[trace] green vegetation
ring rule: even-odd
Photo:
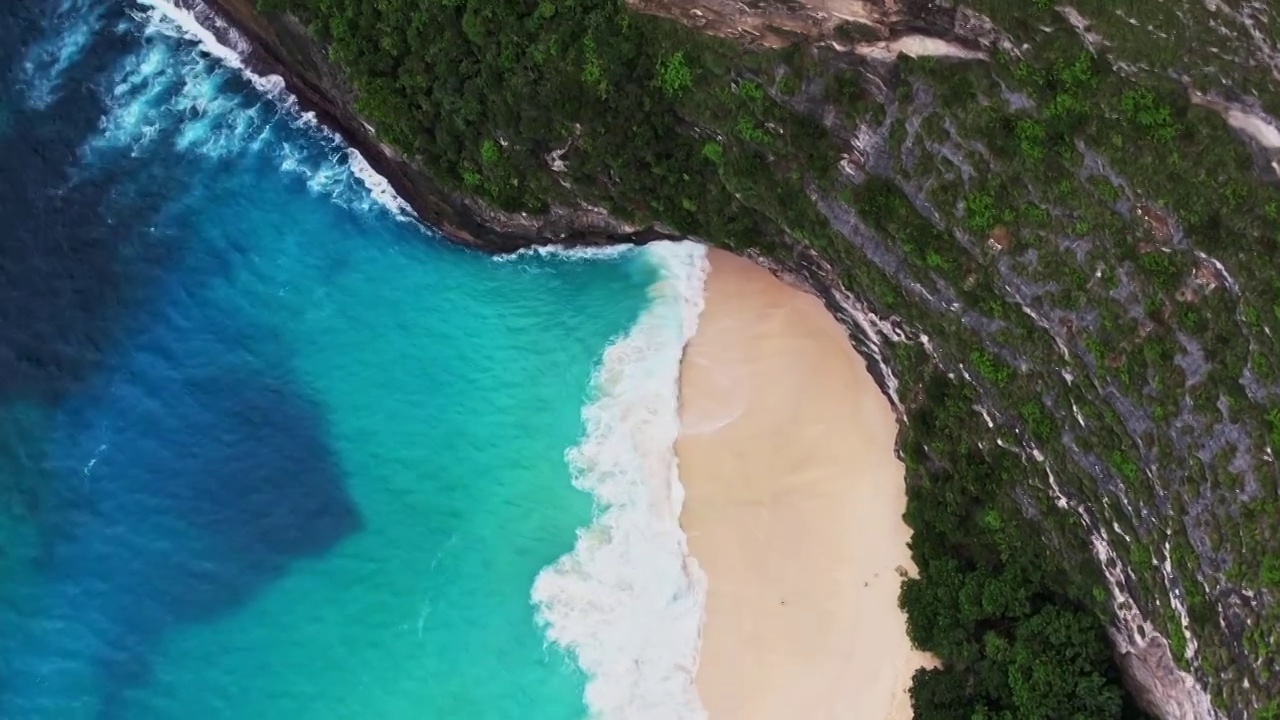
[[[662,59],[659,64],[659,74],[658,81],[659,85],[668,96],[677,97],[693,85],[693,73],[685,61],[683,52],[677,52],[672,55]]]
[[[1074,2],[1107,40],[1095,53],[1047,0],[976,0],[971,4],[1014,38],[1018,57],[993,52],[991,63],[901,59],[889,68],[816,47],[757,52],[628,10],[620,0],[259,0],[294,12],[325,40],[359,92],[359,108],[380,134],[442,182],[504,209],[537,213],[586,200],[635,223],[657,222],[732,249],[753,250],[826,285],[833,276],[871,310],[930,342],[886,348],[910,415],[903,442],[920,579],[903,589],[914,641],[944,658],[946,669],[920,674],[913,693],[924,718],[1103,718],[1127,714],[1104,643],[1109,611],[1079,517],[1061,511],[1047,489],[1044,470],[1093,518],[1131,570],[1133,598],[1224,709],[1258,708],[1280,694],[1280,540],[1280,477],[1264,453],[1280,454],[1280,288],[1271,259],[1280,256],[1280,189],[1260,179],[1253,155],[1213,110],[1189,102],[1182,75],[1203,89],[1223,83],[1280,115],[1280,93],[1259,63],[1221,62],[1205,48],[1245,52],[1212,28],[1233,21],[1198,4]],[[1192,658],[1168,597],[1173,591],[1155,568],[1166,549],[1187,603],[1197,650]],[[1218,602],[1243,590],[1258,601],[1239,611],[1248,629],[1233,635],[1217,622]],[[862,40],[879,37],[871,27],[849,22],[838,33]],[[563,149],[564,171],[550,169],[546,155]],[[1206,449],[1208,438],[1228,438],[1227,445]],[[938,373],[973,381],[951,386]],[[971,411],[985,407],[994,427]]]
[[[965,199],[964,204],[965,223],[967,228],[974,233],[986,233],[993,229],[997,222],[997,215],[995,201],[991,194],[983,192],[975,192]]]
[[[914,645],[937,655],[943,668],[918,672],[910,688],[916,716],[933,720],[972,720],[976,718],[1078,718],[1092,720],[1139,716],[1126,707],[1106,636],[1093,609],[1099,601],[1093,590],[1060,582],[1066,571],[1043,545],[1022,540],[1031,531],[1010,501],[1010,491],[1022,484],[1027,470],[1019,458],[1001,448],[985,452],[964,441],[977,419],[970,408],[975,396],[942,376],[934,376],[926,390],[928,401],[909,418],[910,437],[904,445],[904,460],[917,471],[909,491],[906,517],[914,530],[912,550],[920,577],[904,581],[900,602],[908,614],[908,632]]]
[[[502,209],[537,213],[585,197],[621,216],[641,221],[656,221],[736,247],[756,246],[790,232],[817,238],[831,233],[805,192],[805,184],[831,176],[837,153],[833,141],[811,120],[786,110],[745,67],[734,68],[735,47],[668,22],[628,13],[622,0],[564,2],[519,0],[262,0],[262,5],[293,11],[327,44],[359,92],[358,109],[375,126],[380,137],[406,152],[442,183],[477,194]],[[544,156],[567,146],[561,157],[568,169],[562,176],[550,170]]]
[[[1012,370],[998,361],[989,353],[983,350],[975,350],[970,354],[970,359],[975,369],[981,377],[998,385],[1006,384],[1012,376]]]
[[[1280,555],[1268,555],[1263,561],[1261,570],[1262,574],[1261,580],[1263,585],[1275,589],[1280,589]]]
[[[703,157],[717,164],[723,163],[724,153],[723,145],[714,141],[708,141],[703,145],[702,152]]]
[[[1071,373],[1087,383],[1066,388],[1048,373],[1030,372],[1043,401],[1066,395],[1086,417],[1071,441],[1102,463],[1102,471],[1140,501],[1148,519],[1101,507],[1104,493],[1092,471],[1061,451],[1059,423],[1034,410],[1052,403],[1027,401],[1018,380],[985,399],[998,418],[1014,407],[1064,489],[1087,500],[1101,523],[1121,523],[1128,534],[1119,548],[1137,574],[1135,597],[1162,628],[1179,662],[1199,670],[1216,702],[1223,708],[1248,708],[1277,695],[1275,655],[1262,647],[1279,641],[1280,611],[1271,595],[1248,613],[1256,631],[1242,636],[1221,631],[1214,596],[1231,588],[1275,588],[1280,575],[1278,526],[1243,508],[1236,496],[1249,481],[1272,499],[1278,485],[1275,467],[1256,453],[1280,448],[1280,403],[1241,388],[1246,367],[1272,388],[1275,382],[1277,313],[1265,312],[1280,299],[1272,265],[1259,266],[1256,258],[1273,256],[1280,236],[1278,191],[1260,179],[1245,144],[1231,134],[1218,114],[1189,102],[1184,88],[1164,75],[1169,67],[1199,74],[1185,44],[1186,19],[1171,21],[1152,7],[1128,4],[1123,12],[1091,0],[1074,4],[1108,38],[1104,51],[1084,53],[1079,36],[1056,12],[1033,17],[1021,3],[981,0],[974,5],[1030,48],[1018,58],[999,57],[989,73],[1034,101],[1034,107],[1005,107],[983,68],[972,66],[962,79],[954,66],[941,73],[916,67],[910,81],[934,88],[966,88],[966,99],[931,110],[946,117],[953,137],[986,145],[989,156],[962,147],[963,156],[976,170],[963,189],[942,183],[935,168],[906,168],[909,178],[937,206],[959,205],[964,228],[973,233],[992,226],[995,202],[1046,209],[1019,212],[1013,233],[1036,233],[1041,261],[1022,275],[1031,282],[1051,282],[1058,291],[1038,297],[1035,309],[1047,315],[1070,310]],[[1250,469],[1231,464],[1232,446],[1204,463],[1193,455],[1201,441],[1172,430],[1174,423],[1191,423],[1197,435],[1216,432],[1226,418],[1248,425]],[[1172,590],[1151,570],[1150,549],[1167,543],[1173,545],[1173,569],[1185,598],[1198,647],[1193,657],[1167,598]],[[1277,88],[1258,85],[1218,64],[1210,88],[1229,80],[1274,103]],[[1111,411],[1123,402],[1142,409],[1155,426],[1139,434]],[[1197,533],[1232,563],[1230,573],[1213,572],[1214,559],[1189,541]],[[1155,41],[1134,35],[1121,14],[1172,32]],[[1222,279],[1189,248],[1216,258],[1239,290],[1223,291]],[[987,187],[1016,167],[1021,184],[993,194]],[[1066,526],[1041,518],[1059,540],[1070,535]],[[1026,358],[1034,349],[1025,339],[1007,351]],[[1213,669],[1238,668],[1240,652],[1254,660],[1242,671],[1217,672]],[[1116,67],[1113,56],[1151,70]],[[1045,245],[1070,248],[1064,255],[1046,255]],[[1204,39],[1220,52],[1222,35]],[[1090,405],[1102,411],[1102,418],[1087,418]],[[1212,497],[1213,510],[1198,505]]]

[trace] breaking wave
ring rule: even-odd
[[[100,82],[99,93],[108,108],[97,133],[81,151],[90,167],[101,153],[126,151],[137,157],[156,142],[167,142],[181,152],[216,160],[232,161],[249,151],[277,158],[280,172],[301,176],[312,193],[327,195],[345,207],[357,210],[384,208],[400,219],[410,219],[414,213],[356,149],[346,145],[336,133],[319,124],[313,113],[304,112],[278,75],[259,75],[247,67],[244,58],[251,46],[199,4],[183,3],[191,8],[160,0],[137,0],[139,6],[130,12],[143,26],[141,49],[127,56]],[[250,94],[234,91],[246,82],[258,92]],[[218,27],[217,36],[204,25]]]
[[[694,686],[706,594],[705,576],[687,552],[686,539],[678,521],[683,498],[674,447],[679,430],[678,373],[684,346],[693,335],[702,306],[707,263],[705,247],[691,243],[657,242],[642,249],[660,273],[649,292],[650,303],[631,330],[607,348],[592,381],[593,396],[584,411],[585,438],[567,453],[574,484],[594,497],[596,508],[594,523],[579,531],[574,549],[538,575],[531,595],[548,638],[571,653],[588,676],[586,699],[591,718],[606,720],[695,720],[707,717]]]
[[[606,720],[701,720],[706,717],[694,685],[706,594],[706,578],[688,553],[678,517],[684,499],[674,449],[679,430],[678,377],[682,350],[696,328],[707,269],[706,250],[698,244],[661,242],[642,247],[538,248],[513,254],[506,259],[558,257],[601,260],[638,252],[658,270],[645,308],[632,328],[607,347],[591,382],[591,395],[582,415],[585,431],[580,443],[565,454],[574,485],[594,497],[594,522],[579,530],[574,549],[538,574],[530,595],[546,638],[569,652],[588,677],[584,698],[591,718]],[[217,19],[192,3],[173,4],[167,0],[138,0],[132,15],[143,24],[141,44],[98,80],[97,89],[107,109],[93,137],[80,150],[90,172],[102,155],[142,154],[161,142],[184,154],[232,164],[249,155],[270,157],[284,173],[304,177],[307,188],[351,209],[388,212],[408,220],[413,212],[361,155],[300,108],[280,77],[253,73],[244,60],[249,48],[229,28],[217,27]],[[59,11],[76,27],[31,50],[25,65],[29,101],[38,105],[56,99],[60,78],[102,28],[100,5],[81,0],[66,0]],[[245,94],[246,82],[259,92]]]

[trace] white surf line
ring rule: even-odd
[[[568,246],[557,244],[550,244],[526,247],[512,252],[494,256],[494,260],[500,262],[510,262],[533,258],[599,261],[617,258],[640,250],[641,246],[622,244],[591,246]]]
[[[242,53],[222,43],[215,34],[202,25],[193,12],[165,0],[134,0],[139,4],[150,9],[147,15],[147,30],[196,42],[202,50],[238,72],[257,89],[280,106],[282,110],[308,126],[323,130],[344,149],[348,158],[348,169],[366,188],[374,200],[400,219],[414,218],[415,214],[407,202],[397,194],[389,181],[377,173],[359,151],[345,142],[338,133],[324,127],[316,120],[314,114],[301,112],[296,98],[286,88],[284,79],[277,75],[257,75],[246,66]],[[238,37],[230,27],[225,29],[233,37]],[[243,45],[248,48],[247,40]]]
[[[591,720],[705,720],[706,715],[694,685],[706,598],[706,578],[687,552],[686,537],[678,522],[685,491],[679,480],[675,444],[679,432],[678,381],[683,348],[694,332],[703,304],[703,287],[707,271],[706,249],[701,244],[660,242],[642,248],[660,275],[649,289],[650,304],[630,330],[607,348],[591,382],[593,397],[583,411],[585,438],[565,455],[575,486],[592,494],[596,505],[593,524],[580,530],[574,549],[538,574],[530,595],[547,638],[571,654],[588,677],[585,698]]]

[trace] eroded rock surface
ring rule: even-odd
[[[768,47],[783,47],[802,39],[817,40],[837,39],[837,30],[844,28],[852,38],[870,39],[887,35],[887,29],[900,17],[898,0],[628,0],[628,6],[639,12],[671,18],[709,33],[742,40]]]

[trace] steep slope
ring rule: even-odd
[[[899,443],[908,467],[919,581],[904,592],[916,641],[943,656],[949,671],[920,677],[916,702],[1052,718],[1064,709],[1035,699],[1114,687],[1113,670],[1092,637],[1106,627],[1134,694],[1160,718],[1277,718],[1280,545],[1275,449],[1280,442],[1278,365],[1280,196],[1274,163],[1280,139],[1280,62],[1273,44],[1279,24],[1262,4],[1222,0],[1140,3],[979,0],[959,9],[924,3],[755,4],[623,2],[400,2],[215,0],[364,146],[411,158],[391,179],[422,208],[447,198],[443,221],[495,250],[574,230],[684,232],[748,255],[816,286],[868,359],[907,425]],[[1128,712],[1117,694],[1089,717]],[[962,637],[939,634],[945,620],[956,620]],[[487,225],[519,231],[481,237]]]

